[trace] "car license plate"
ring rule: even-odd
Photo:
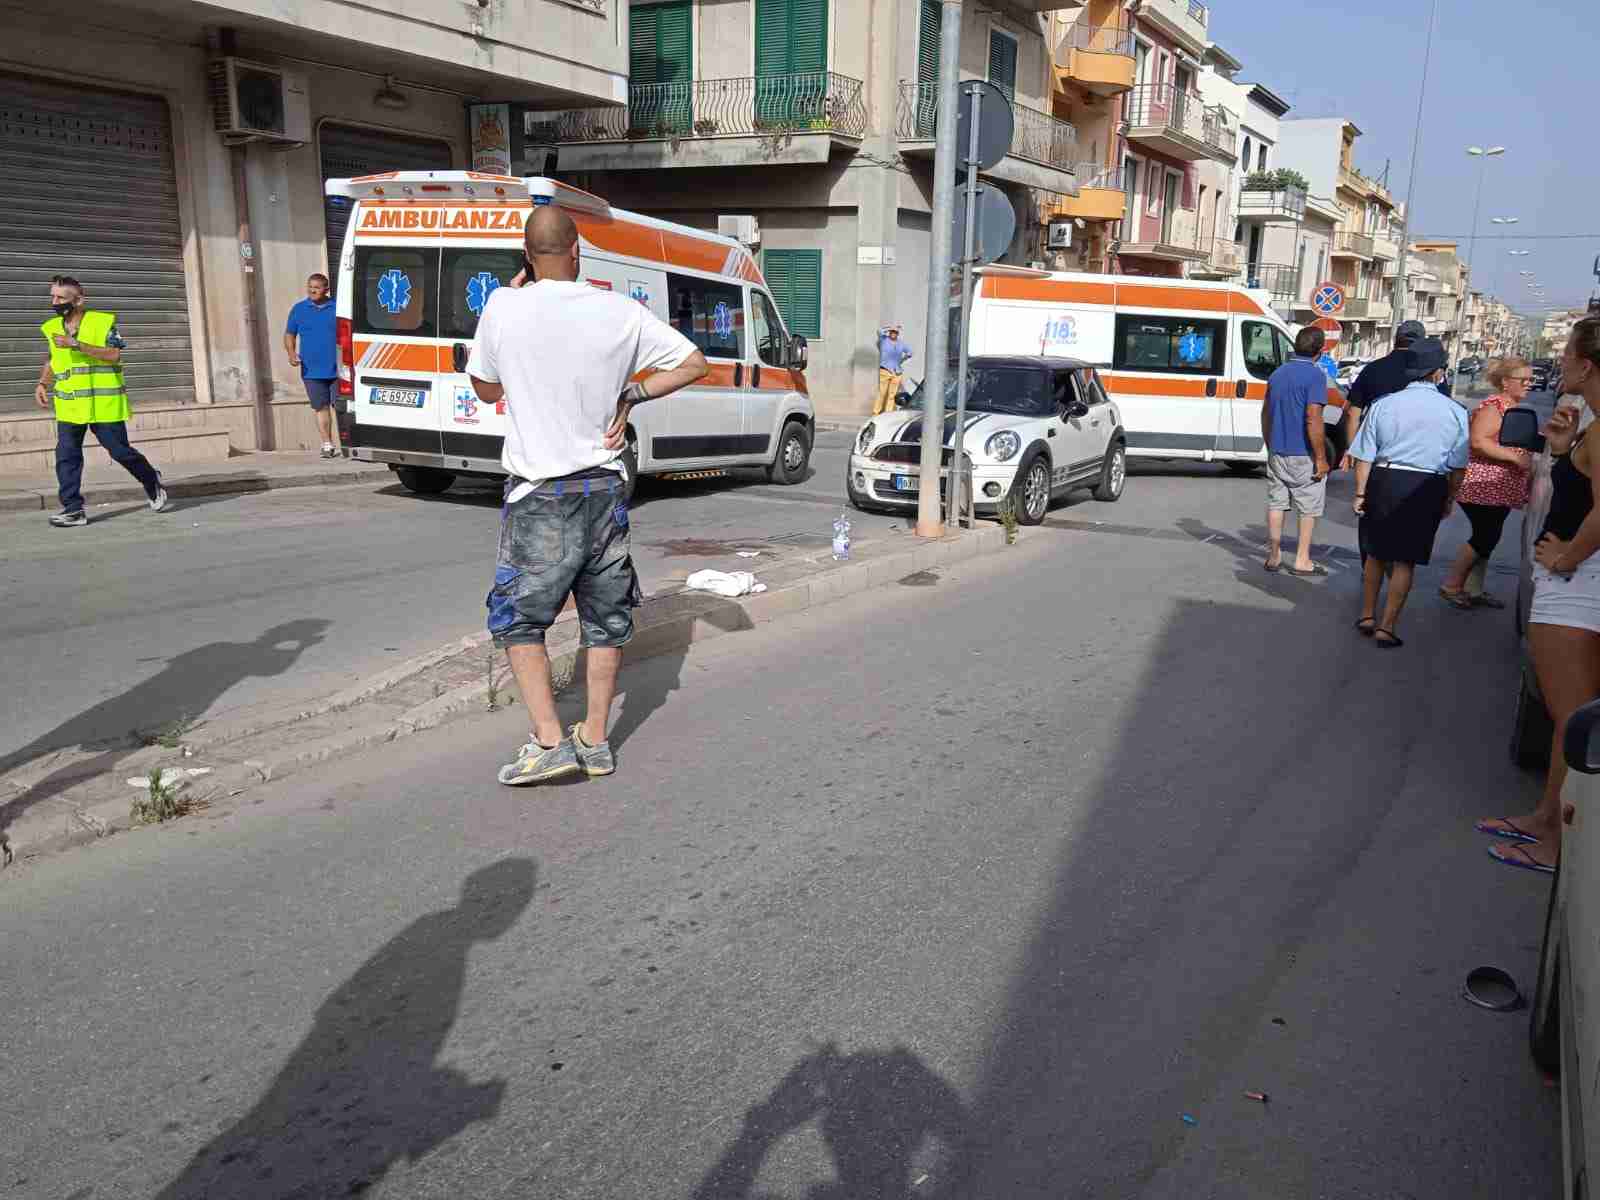
[[[384,387],[373,386],[368,400],[371,404],[420,409],[424,407],[427,394],[427,389]]]
[[[903,492],[916,490],[918,486],[918,477],[903,475],[896,475],[893,482],[895,490]]]

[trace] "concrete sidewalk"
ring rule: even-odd
[[[174,498],[259,492],[275,489],[362,482],[390,476],[388,466],[344,459],[325,460],[315,451],[243,452],[223,462],[168,465],[160,469],[165,486]],[[90,464],[84,472],[83,492],[92,518],[95,506],[146,499],[143,490],[121,466]],[[0,477],[0,511],[54,511],[58,506],[56,481],[53,475]]]

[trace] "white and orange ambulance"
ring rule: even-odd
[[[350,202],[349,226],[335,271],[341,392],[352,419],[350,441],[355,458],[389,464],[406,487],[423,494],[444,491],[457,476],[503,476],[500,457],[506,417],[502,408],[480,404],[465,370],[477,320],[491,291],[508,283],[523,266],[523,226],[534,205],[558,204],[571,214],[580,232],[580,278],[592,286],[627,294],[694,341],[711,364],[703,383],[635,411],[625,458],[630,475],[714,474],[739,466],[764,466],[774,482],[799,483],[807,473],[816,420],[805,382],[806,342],[788,334],[761,272],[745,246],[714,234],[614,209],[598,197],[542,177],[519,178],[464,171],[415,171],[326,181],[326,194]]]
[[[1270,374],[1293,355],[1293,332],[1273,310],[1266,295],[1234,284],[1145,277],[1057,273],[999,266],[982,269],[970,321],[969,352],[975,355],[1039,355],[1075,359],[1095,365],[1102,385],[1121,411],[1129,457],[1215,461],[1247,471],[1267,458],[1261,431],[1261,408]],[[1331,426],[1342,414],[1344,393],[1330,380],[1325,420]]]

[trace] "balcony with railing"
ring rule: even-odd
[[[1247,184],[1240,196],[1238,218],[1242,221],[1270,223],[1297,223],[1303,220],[1307,203],[1307,192],[1299,187],[1250,188]]]
[[[1051,208],[1052,215],[1071,218],[1080,218],[1086,221],[1119,221],[1126,215],[1127,199],[1120,182],[1120,172],[1116,167],[1090,162],[1074,164],[1073,173],[1078,189],[1078,195],[1061,197]]]
[[[1392,324],[1393,320],[1393,308],[1390,299],[1374,297],[1368,301],[1368,318],[1376,321],[1379,325]]]
[[[1078,188],[1073,171],[1080,158],[1076,127],[1033,108],[1013,102],[1013,133],[1008,155],[984,173],[998,179],[1070,195],[1077,194]],[[930,157],[934,154],[938,104],[937,84],[901,82],[895,131],[903,154]]]
[[[1397,261],[1399,256],[1399,241],[1385,228],[1381,227],[1372,234],[1373,252],[1373,258],[1389,263]]]
[[[1368,298],[1350,296],[1345,299],[1343,311],[1339,314],[1341,319],[1354,321],[1367,320],[1370,315],[1370,302]]]
[[[1245,265],[1243,285],[1248,288],[1259,290],[1267,293],[1275,305],[1292,305],[1299,293],[1299,276],[1296,267],[1291,264],[1256,263]]]
[[[1139,12],[1140,19],[1150,21],[1181,40],[1190,43],[1189,48],[1197,53],[1203,50],[1210,40],[1208,29],[1210,9],[1199,0],[1144,0]]]
[[[1370,262],[1374,256],[1373,239],[1367,235],[1351,231],[1338,231],[1335,236],[1331,253],[1332,258],[1352,258]]]
[[[527,114],[526,136],[530,142],[562,146],[562,170],[593,170],[628,167],[749,165],[763,162],[826,162],[834,146],[857,147],[868,128],[862,81],[832,72],[801,73],[630,86],[628,106]]]
[[[1056,48],[1054,64],[1057,84],[1073,83],[1094,95],[1103,97],[1121,94],[1131,89],[1135,79],[1135,41],[1130,27],[1109,25],[1092,26],[1081,20],[1065,30]]]
[[[1171,84],[1140,85],[1132,89],[1124,99],[1124,119],[1128,125],[1127,140],[1171,158],[1192,162],[1211,159],[1232,164],[1237,156],[1237,132],[1225,111],[1219,107],[1207,107],[1198,93],[1181,91]]]

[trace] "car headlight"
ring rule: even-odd
[[[858,437],[858,453],[865,454],[875,437],[875,423],[869,422],[862,429]]]
[[[1013,430],[1003,430],[992,435],[985,443],[985,453],[996,461],[1005,462],[1016,456],[1020,451],[1022,444],[1020,436]]]

